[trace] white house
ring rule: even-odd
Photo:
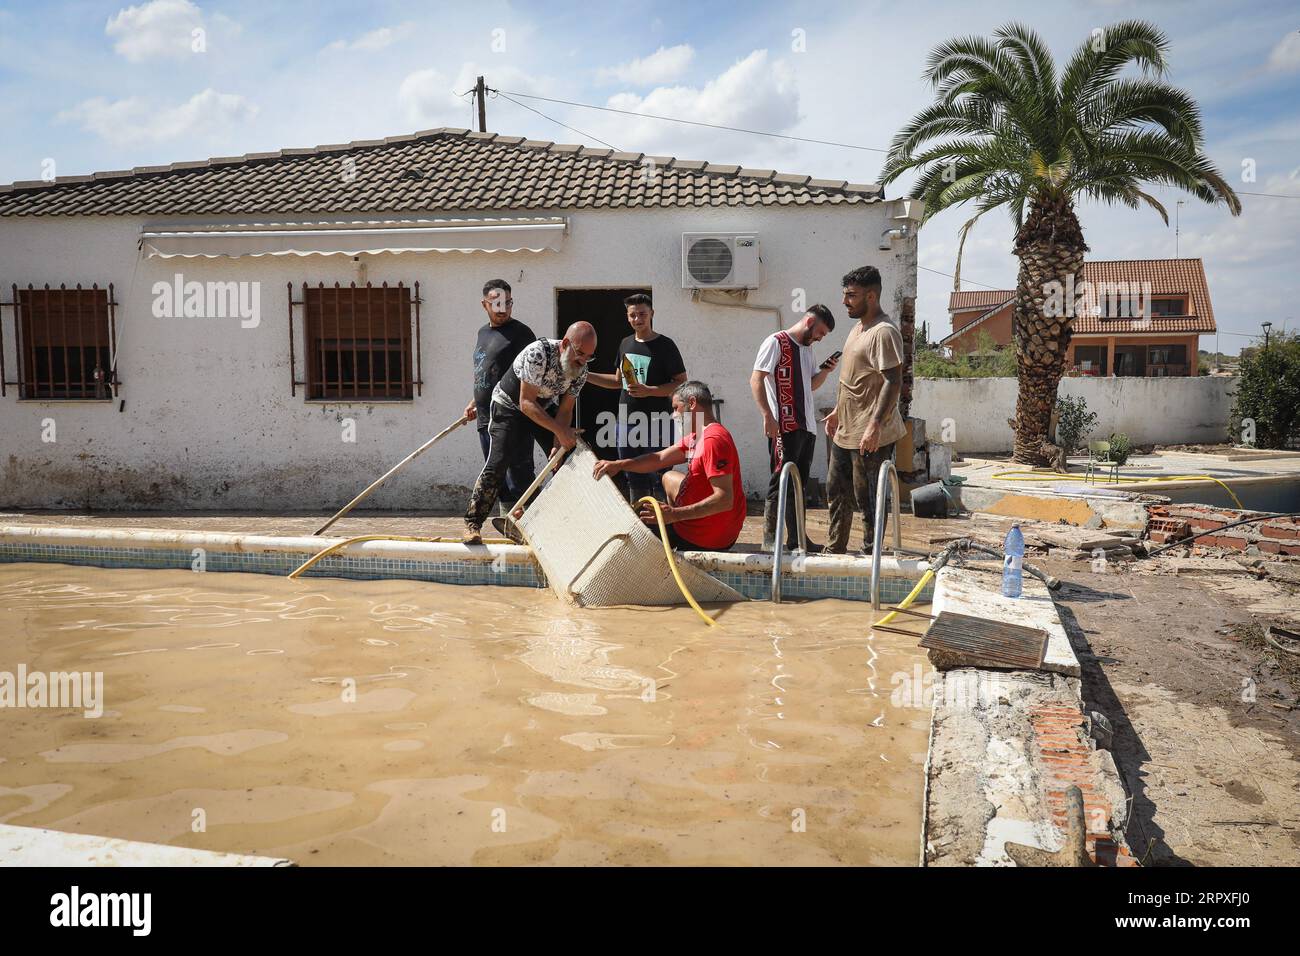
[[[629,332],[620,299],[632,289],[654,294],[656,329],[676,339],[692,377],[710,383],[740,450],[748,493],[764,491],[767,447],[747,383],[757,343],[806,304],[825,301],[843,321],[839,278],[852,267],[873,263],[884,276],[883,304],[893,315],[915,291],[918,203],[884,200],[881,187],[448,129],[385,139],[0,186],[0,379],[0,508],[333,509],[458,416],[471,396],[471,362],[484,280],[501,276],[513,285],[514,313],[540,336],[554,336],[579,318],[594,322],[602,338],[594,369],[611,370],[618,341]],[[472,429],[464,427],[370,499],[379,509],[461,508],[482,460]],[[616,394],[588,387],[582,414],[588,426]],[[827,355],[845,339],[847,320],[818,349]]]

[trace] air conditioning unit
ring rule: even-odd
[[[761,247],[759,238],[754,234],[702,232],[682,234],[682,289],[757,289],[761,281]]]

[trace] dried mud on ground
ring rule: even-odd
[[[1083,669],[1085,707],[1105,713],[1114,728],[1113,754],[1132,803],[1127,837],[1134,854],[1148,865],[1300,865],[1300,664],[1264,643],[1262,627],[1277,616],[1279,592],[1300,614],[1300,589],[1272,582],[1265,601],[1259,601],[1251,578],[1135,573],[1157,559],[1093,571],[1091,565],[1049,560],[1036,562],[1064,581],[1056,597]]]

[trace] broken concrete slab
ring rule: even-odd
[[[924,822],[923,863],[928,866],[1015,866],[1008,843],[1056,855],[1065,845],[1069,787],[1078,786],[1083,809],[1085,847],[1091,861],[1108,865],[1134,865],[1123,834],[1127,813],[1125,791],[1109,752],[1097,750],[1089,732],[1097,722],[1084,715],[1078,665],[1051,595],[1037,579],[1025,579],[1025,597],[1013,600],[998,594],[999,574],[968,568],[944,568],[939,574],[932,610],[950,609],[1046,630],[1056,641],[1064,672],[959,668],[935,674]],[[1038,854],[1014,851],[1024,861]]]
[[[1143,531],[1147,523],[1147,501],[1153,496],[1141,496],[1131,500],[1113,500],[1098,496],[1073,497],[1013,491],[1004,488],[973,485],[968,481],[963,487],[963,503],[970,510],[1011,517],[1031,519],[1053,523],[1063,520],[1069,524],[1082,527],[1098,517],[1101,527],[1112,530],[1117,529]]]
[[[228,853],[67,832],[42,828],[0,824],[0,866],[118,867],[129,866],[187,866],[279,867],[295,865],[290,860],[267,857]]]

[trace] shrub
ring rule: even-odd
[[[1016,361],[1013,347],[999,348],[987,332],[981,331],[977,337],[975,351],[968,353],[959,353],[948,359],[934,346],[916,350],[913,361],[913,374],[915,378],[936,378],[945,379],[979,377],[1016,377]]]
[[[1232,412],[1232,429],[1240,428],[1239,435],[1242,443],[1262,448],[1281,449],[1300,445],[1300,336],[1292,334],[1274,337],[1267,348],[1256,349],[1242,358]]]
[[[1125,433],[1112,433],[1108,439],[1110,446],[1110,457],[1120,465],[1125,465],[1135,449],[1132,440]]]
[[[1056,405],[1057,424],[1056,429],[1056,444],[1061,448],[1064,455],[1068,456],[1076,450],[1096,425],[1099,416],[1089,411],[1086,400],[1081,397],[1066,397],[1058,397]]]

